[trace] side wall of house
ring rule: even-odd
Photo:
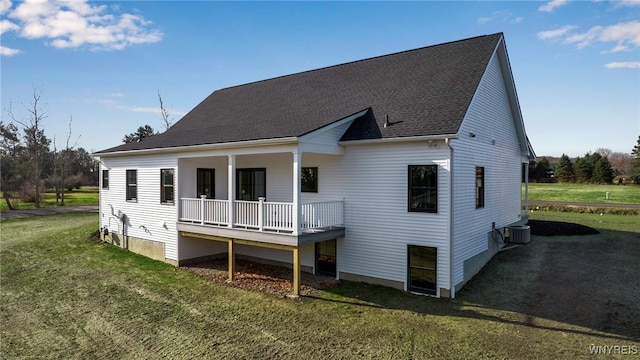
[[[155,156],[101,157],[101,170],[109,170],[109,184],[108,189],[103,189],[101,177],[100,198],[100,228],[108,229],[110,241],[136,252],[165,261],[173,262],[178,260],[177,235],[176,228],[177,208],[175,204],[161,204],[161,169],[172,169],[177,170],[177,161],[174,155],[159,155]],[[133,201],[126,201],[126,170],[137,170],[137,199]],[[179,183],[177,175],[174,179],[174,189],[178,189]]]
[[[318,166],[318,193],[302,193],[303,202],[345,199],[345,220],[346,234],[344,239],[339,239],[337,251],[337,270],[341,278],[358,279],[407,289],[408,244],[438,248],[437,277],[437,289],[449,289],[449,239],[448,235],[449,213],[448,193],[449,169],[449,150],[441,141],[436,148],[423,141],[419,142],[385,143],[346,146],[343,156],[332,156],[304,153],[302,166]],[[438,213],[408,212],[408,165],[438,165]]]
[[[490,235],[493,222],[498,229],[520,220],[521,192],[521,165],[520,148],[497,52],[490,62],[460,129],[458,138],[451,141],[453,152],[453,193],[454,283],[457,288],[470,279],[499,248]],[[484,187],[485,199],[483,208],[476,208],[476,167],[484,167]]]

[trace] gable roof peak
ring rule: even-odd
[[[143,142],[125,144],[99,153],[226,143],[254,140],[298,137],[367,109],[367,114],[356,120],[343,136],[342,141],[451,134],[456,134],[472,98],[491,58],[502,38],[501,32],[403,51],[349,62],[216,90],[164,133],[150,138]],[[386,114],[395,125],[383,127]]]

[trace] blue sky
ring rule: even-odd
[[[0,52],[2,121],[10,121],[7,112],[10,101],[16,118],[28,116],[22,104],[29,105],[35,87],[43,89],[46,134],[63,147],[72,116],[72,139],[79,137],[77,145],[95,151],[119,145],[123,136],[146,123],[157,129],[163,128],[156,93],[160,92],[174,122],[216,89],[395,52],[497,32],[504,33],[527,132],[537,154],[580,156],[601,147],[629,154],[640,134],[640,0],[611,1],[475,2],[278,2],[144,1],[50,2],[0,0],[1,34]]]

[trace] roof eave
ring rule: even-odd
[[[456,134],[441,134],[439,135],[410,136],[402,137],[379,138],[373,139],[351,140],[343,140],[338,142],[338,145],[361,145],[372,144],[387,143],[410,142],[434,140],[454,139],[459,136]]]
[[[157,148],[108,152],[93,153],[92,156],[97,157],[104,157],[127,156],[176,153],[212,150],[252,147],[257,147],[271,145],[281,145],[298,143],[298,137],[285,137],[283,138],[263,139],[221,143],[194,145],[189,145],[173,147]]]

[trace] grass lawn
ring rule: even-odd
[[[99,202],[99,192],[98,187],[92,187],[88,186],[75,189],[71,192],[65,191],[65,206],[97,205]],[[42,207],[55,207],[56,205],[55,192],[49,191],[43,197]],[[19,209],[27,209],[34,208],[34,203],[18,201],[18,202],[12,204]],[[0,198],[0,211],[8,211],[8,208],[4,199]]]
[[[450,358],[457,359],[506,358],[581,358],[590,356],[590,346],[634,346],[640,352],[640,261],[640,224],[635,217],[564,213],[533,213],[534,218],[565,219],[601,228],[601,234],[581,237],[534,237],[531,244],[499,253],[452,301],[415,296],[384,287],[348,282],[314,296],[291,299],[236,288],[208,281],[189,272],[92,240],[89,235],[97,229],[97,214],[75,214],[5,220],[0,224],[0,358],[217,358],[226,359],[285,358],[329,359],[360,358],[395,359]]]
[[[569,202],[600,203],[604,204],[611,203],[640,204],[640,186],[636,185],[607,185],[585,184],[545,183],[529,183],[529,201],[554,201]],[[609,200],[606,199],[606,192],[609,192]],[[524,193],[524,184],[523,186],[523,195]]]

